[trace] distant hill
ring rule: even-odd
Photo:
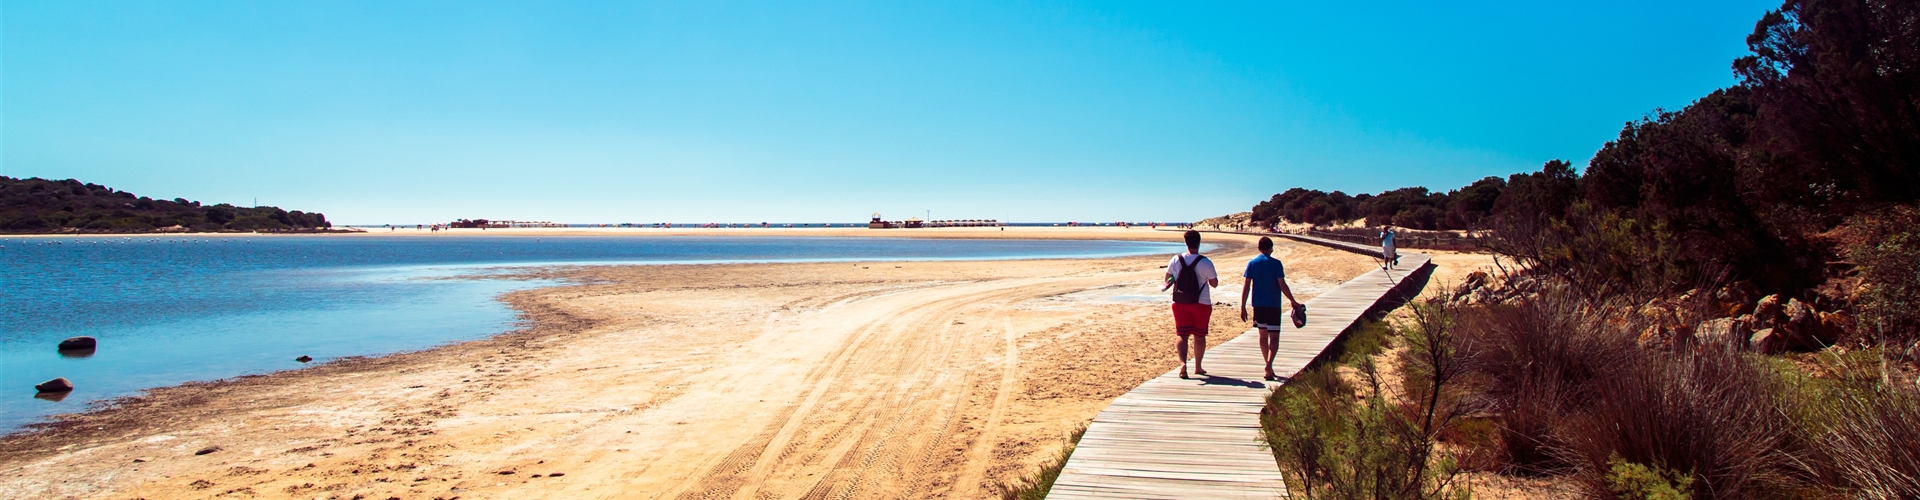
[[[227,204],[204,206],[200,202],[181,199],[159,200],[76,180],[17,179],[0,175],[0,233],[56,233],[69,232],[92,233],[302,231],[332,228],[323,214],[284,210],[276,207],[237,207]]]

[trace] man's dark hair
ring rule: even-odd
[[[1273,241],[1268,237],[1261,237],[1257,243],[1258,250],[1262,253],[1271,253],[1273,246]]]
[[[1197,253],[1201,240],[1201,236],[1199,232],[1194,230],[1187,230],[1183,236],[1186,244],[1192,252]]]

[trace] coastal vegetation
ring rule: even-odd
[[[1358,196],[1294,188],[1253,206],[1252,218],[1263,225],[1285,222],[1325,225],[1364,219],[1367,225],[1391,224],[1416,229],[1474,229],[1498,232],[1492,249],[1540,270],[1614,292],[1625,290],[1679,292],[1708,279],[1750,280],[1766,291],[1796,292],[1825,282],[1830,263],[1847,261],[1844,243],[1879,244],[1835,239],[1833,231],[1872,221],[1920,202],[1920,34],[1911,29],[1920,7],[1898,2],[1794,1],[1763,17],[1747,41],[1752,54],[1732,62],[1738,85],[1714,92],[1677,111],[1659,110],[1624,126],[1617,139],[1602,146],[1582,172],[1563,160],[1548,161],[1539,171],[1487,178],[1445,193],[1414,187]]]
[[[170,200],[154,199],[78,180],[18,179],[0,175],[0,233],[106,233],[185,232],[306,231],[333,227],[323,214],[285,210],[275,207],[238,207],[228,204],[206,205],[180,198]]]
[[[1474,494],[1474,476],[1545,482],[1594,498],[1920,498],[1920,245],[1920,23],[1920,6],[1909,2],[1790,0],[1761,19],[1747,42],[1752,53],[1732,63],[1739,82],[1674,111],[1660,110],[1625,126],[1580,172],[1564,161],[1547,162],[1539,171],[1485,179],[1445,193],[1409,188],[1359,197],[1294,188],[1252,207],[1254,225],[1346,223],[1476,232],[1478,245],[1502,258],[1498,273],[1477,273],[1394,315],[1389,328],[1357,327],[1339,361],[1312,368],[1273,394],[1262,424],[1295,493],[1318,498],[1450,498]]]
[[[1044,500],[1054,484],[1064,470],[1065,466],[1073,451],[1088,428],[1083,425],[1075,430],[1071,435],[1066,446],[1054,458],[1039,469],[1026,476],[1009,483],[995,485],[1001,500]]]

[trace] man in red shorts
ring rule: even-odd
[[[1205,377],[1207,373],[1202,367],[1209,321],[1213,303],[1208,290],[1219,285],[1213,262],[1199,254],[1200,232],[1190,230],[1185,232],[1184,237],[1189,252],[1172,257],[1168,265],[1163,290],[1173,289],[1172,310],[1179,339],[1175,342],[1182,365],[1180,375],[1182,379],[1188,378],[1186,367],[1189,337],[1193,338],[1194,350],[1194,374]]]

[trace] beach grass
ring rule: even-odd
[[[1002,500],[1043,500],[1060,475],[1079,441],[1088,428],[1083,424],[1073,432],[1070,440],[1054,460],[1031,475],[1013,483],[1005,483],[997,485]]]

